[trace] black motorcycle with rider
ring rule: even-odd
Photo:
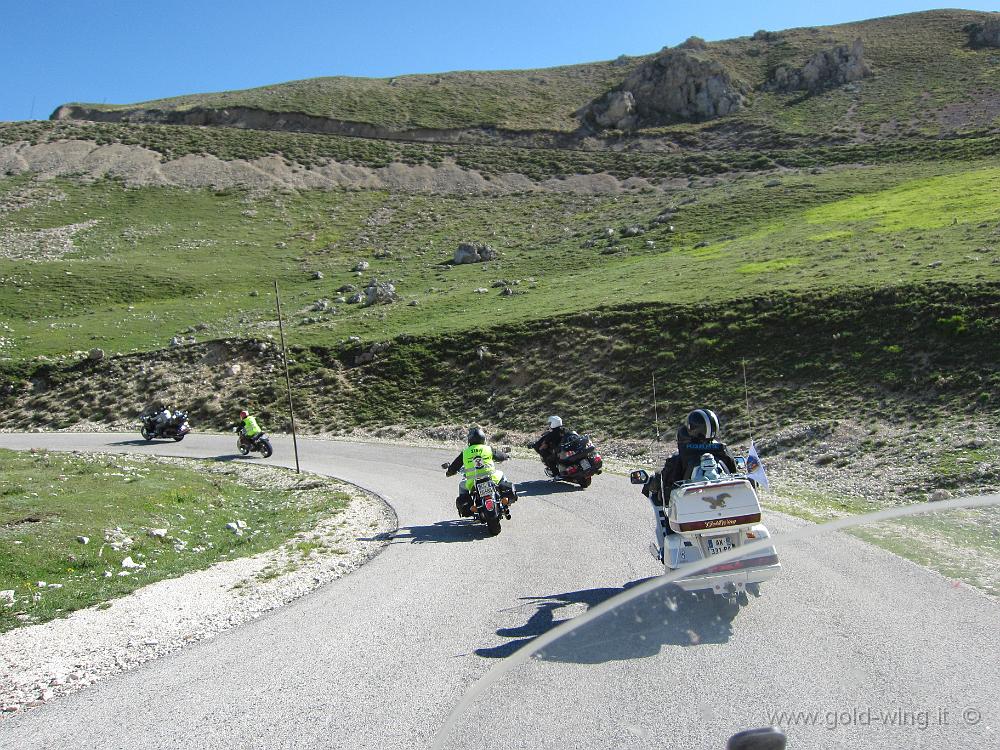
[[[191,430],[187,412],[179,410],[172,410],[165,406],[159,406],[148,410],[140,416],[140,432],[143,438],[148,441],[154,439],[171,439],[180,442]]]
[[[530,446],[540,455],[545,466],[546,474],[556,481],[565,481],[575,483],[584,488],[590,486],[593,476],[601,473],[603,468],[603,460],[589,436],[583,435],[565,428],[562,419],[556,415],[548,417],[548,431]]]

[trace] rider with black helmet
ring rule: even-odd
[[[506,498],[511,503],[516,502],[517,498],[513,484],[505,478],[502,472],[496,469],[495,462],[507,461],[509,456],[502,451],[493,448],[487,444],[485,432],[479,426],[473,426],[469,431],[467,437],[467,446],[447,468],[446,476],[454,476],[463,466],[465,470],[465,478],[460,485],[460,493],[456,501],[456,506],[461,517],[471,516],[471,491],[477,477],[490,475],[497,486],[502,498]]]
[[[659,497],[661,476],[665,496],[669,500],[669,492],[675,483],[690,478],[693,471],[700,461],[702,454],[709,453],[732,473],[736,472],[736,461],[726,445],[717,439],[720,431],[718,418],[714,411],[706,408],[699,408],[690,412],[677,432],[677,452],[668,458],[660,475],[653,475],[644,488],[644,492],[657,506],[664,503]]]

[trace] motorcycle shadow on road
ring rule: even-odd
[[[516,487],[519,498],[524,497],[543,496],[557,494],[580,492],[579,486],[569,484],[564,482],[556,482],[549,479],[543,480],[529,480],[516,483]]]
[[[485,525],[467,520],[450,519],[452,520],[439,521],[429,525],[401,527],[395,531],[379,536],[378,541],[388,541],[392,544],[403,543],[417,544],[430,543],[445,543],[478,541],[489,537],[489,532]]]
[[[596,618],[546,646],[536,655],[538,659],[557,662],[592,664],[657,656],[663,646],[691,646],[726,643],[733,632],[732,624],[740,608],[715,598],[699,600],[675,586],[660,586]],[[537,608],[523,626],[497,629],[497,635],[514,639],[497,647],[475,649],[474,653],[485,658],[506,658],[569,618],[556,619],[557,609],[582,605],[589,609],[649,579],[640,579],[618,587],[588,589],[525,599],[536,604]]]
[[[154,446],[164,444],[173,444],[175,441],[171,438],[152,438],[151,440],[141,439],[136,439],[124,440],[106,444],[109,446]]]

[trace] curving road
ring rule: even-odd
[[[646,501],[621,477],[604,475],[586,493],[541,481],[541,465],[517,460],[504,466],[523,494],[501,536],[487,539],[480,527],[454,519],[454,481],[436,467],[458,453],[424,448],[300,440],[303,469],[351,481],[386,497],[399,515],[399,529],[386,551],[352,574],[258,620],[23,715],[0,720],[0,748],[427,748],[453,706],[476,679],[535,635],[659,571],[646,550],[652,528]],[[653,598],[573,640],[568,638],[508,677],[462,722],[448,747],[722,748],[728,733],[773,722],[777,711],[812,713],[783,721],[795,748],[984,747],[1000,746],[1000,607],[995,600],[846,535],[831,535],[779,550],[785,572],[742,610]],[[180,443],[141,444],[131,436],[103,434],[3,434],[0,448],[129,451],[196,457],[230,455],[233,437],[194,434]],[[805,522],[771,513],[767,522],[779,540]],[[290,441],[277,438],[274,462],[292,465]]]

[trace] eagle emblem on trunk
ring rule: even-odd
[[[726,504],[726,500],[730,498],[732,494],[723,492],[716,496],[702,496],[702,500],[709,503],[710,509],[715,509],[724,508]]]

